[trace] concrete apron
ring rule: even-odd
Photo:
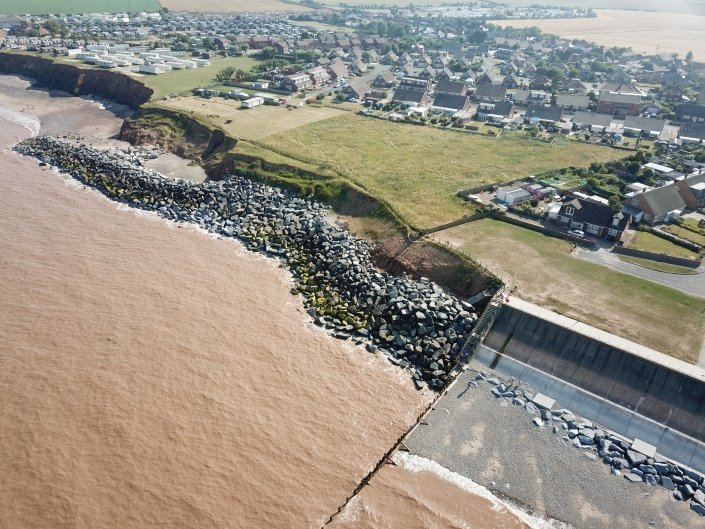
[[[559,379],[553,376],[482,345],[472,358],[508,377],[514,377],[532,387],[535,391],[540,392],[556,400],[558,406],[562,407],[628,439],[640,439],[656,447],[659,455],[682,466],[686,466],[700,473],[705,473],[705,444],[693,438],[628,409]]]

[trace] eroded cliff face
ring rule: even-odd
[[[154,145],[185,158],[201,162],[217,154],[225,153],[235,146],[236,140],[229,137],[220,129],[207,126],[195,119],[179,112],[157,108],[143,108],[123,122],[119,138],[134,145]]]
[[[12,53],[0,53],[0,73],[20,75],[33,78],[38,86],[65,91],[73,95],[83,95],[94,94],[136,108],[149,100],[154,91],[135,79],[121,73],[105,70],[81,68],[68,64],[55,63],[49,59],[36,56]]]

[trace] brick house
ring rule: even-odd
[[[624,116],[629,115],[638,116],[643,107],[640,95],[630,94],[606,93],[600,93],[597,104],[597,113],[608,114],[612,116],[619,115]]]
[[[562,203],[556,221],[559,225],[573,229],[582,230],[587,234],[615,242],[620,241],[623,234],[631,222],[631,216],[627,213],[616,210],[610,206],[589,200],[577,198]]]
[[[705,173],[697,175],[694,175],[675,182],[674,183],[688,208],[696,209],[705,207]]]
[[[679,192],[678,187],[674,185],[665,185],[665,186],[648,190],[629,197],[623,201],[625,211],[632,214],[636,222],[644,222],[650,225],[656,224],[676,218],[681,214],[686,207],[686,203]]]

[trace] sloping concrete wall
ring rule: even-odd
[[[705,442],[705,383],[633,355],[615,347],[521,311],[506,304],[484,341],[486,347],[590,393],[702,442]]]

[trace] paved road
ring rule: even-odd
[[[578,257],[613,269],[625,273],[676,289],[695,296],[705,298],[705,264],[699,267],[698,274],[688,275],[671,274],[652,270],[620,260],[618,256],[603,248],[595,249],[578,248],[573,254]]]

